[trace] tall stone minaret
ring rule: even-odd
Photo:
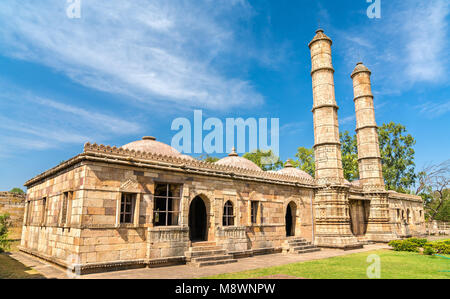
[[[382,171],[381,158],[379,146],[378,135],[374,109],[373,96],[371,91],[370,70],[359,61],[351,75],[353,82],[355,110],[356,112],[356,128],[358,155],[359,172],[361,183],[364,189],[384,190],[384,183]]]
[[[314,244],[326,247],[349,248],[362,247],[350,230],[350,223],[348,193],[348,186],[344,185],[344,180],[341,156],[341,145],[339,139],[339,132],[337,111],[338,107],[335,100],[334,81],[334,70],[332,64],[331,48],[332,42],[330,38],[324,34],[323,30],[319,29],[313,39],[309,44],[312,62],[312,69],[311,73],[313,89],[313,110],[315,145],[314,144],[316,171],[315,176],[318,187],[315,191],[314,199],[315,231]]]
[[[312,71],[311,71],[313,90],[313,111],[315,143],[314,148],[316,169],[315,174],[316,180],[319,185],[327,185],[331,184],[338,185],[342,184],[344,179],[341,156],[341,146],[339,138],[339,129],[337,113],[338,107],[335,100],[334,79],[334,70],[332,64],[332,59],[331,50],[332,40],[324,34],[323,29],[318,29],[313,39],[309,44],[312,62]]]

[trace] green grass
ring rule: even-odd
[[[4,254],[0,254],[0,279],[18,279],[41,278],[45,278],[40,273],[35,270],[24,265],[11,257],[7,254],[3,253]]]
[[[350,254],[345,256],[335,257],[319,260],[291,264],[242,272],[216,275],[204,278],[221,279],[237,279],[254,278],[277,274],[282,274],[313,279],[367,279],[366,271],[370,264],[366,260],[369,254],[376,254],[380,256],[381,268],[381,279],[450,279],[450,257],[444,258],[442,257],[422,255],[417,253],[403,252],[397,252],[389,250],[378,250],[369,252]]]

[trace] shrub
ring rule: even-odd
[[[0,252],[3,252],[10,249],[10,241],[8,238],[8,228],[10,224],[9,219],[10,218],[9,214],[2,214],[4,215],[0,215]]]
[[[419,246],[415,243],[414,243],[407,239],[407,240],[400,241],[402,240],[395,240],[388,243],[389,246],[394,247],[392,248],[396,251],[398,251],[419,252]]]
[[[441,241],[437,241],[432,243],[432,247],[437,253],[444,254],[450,254],[450,245],[446,244],[446,242]]]
[[[424,247],[425,245],[428,241],[427,239],[411,238],[407,239],[407,240],[415,244],[417,244],[418,247]]]
[[[424,249],[423,254],[426,255],[432,255],[436,253],[436,250],[431,247],[433,246],[425,246]]]

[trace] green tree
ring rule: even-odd
[[[357,146],[357,142],[356,135],[351,135],[348,131],[344,131],[346,132],[340,133],[341,151],[342,160],[344,176],[350,182],[358,179],[359,177],[358,161]]]
[[[207,162],[213,163],[219,161],[217,160],[221,160],[217,157],[211,156],[207,154],[203,154],[201,155],[200,155],[198,159]]]
[[[401,192],[405,192],[414,185],[416,179],[414,158],[415,152],[413,148],[416,142],[414,138],[409,133],[408,135],[405,126],[391,122],[381,126],[378,131],[380,148],[382,161],[383,172],[386,188],[389,190],[393,190]]]
[[[416,194],[421,196],[425,204],[425,216],[428,221],[438,220],[447,222],[450,221],[450,159],[448,160],[436,165],[429,165],[417,174],[418,182],[418,186],[416,190]]]
[[[292,161],[292,164],[296,167],[304,171],[309,174],[313,177],[315,176],[315,165],[314,154],[314,150],[310,148],[300,147],[299,147],[297,152],[295,155],[297,159]]]
[[[10,218],[9,214],[0,214],[0,252],[2,252],[6,251],[10,249],[10,241],[8,238],[8,228],[10,225],[9,217]]]
[[[272,150],[264,150],[262,151],[258,149],[257,150],[247,153],[244,154],[243,157],[253,162],[257,165],[263,170],[265,171],[272,170],[277,170],[283,167],[283,162],[278,158],[280,157],[275,156]]]
[[[21,194],[25,194],[25,193],[21,188],[17,188],[17,187],[12,189],[11,188],[10,193]]]

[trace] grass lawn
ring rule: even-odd
[[[6,253],[2,253],[0,256],[0,279],[14,279],[45,278],[40,273],[35,270],[24,265],[11,257]]]
[[[444,257],[422,255],[418,253],[403,252],[399,252],[388,250],[378,250],[374,251],[351,254],[345,256],[335,257],[319,260],[291,264],[242,272],[211,276],[204,278],[221,279],[235,279],[254,278],[278,274],[314,279],[367,279],[366,272],[368,266],[372,264],[366,261],[369,254],[376,254],[380,256],[381,270],[381,279],[450,279],[450,256]]]

